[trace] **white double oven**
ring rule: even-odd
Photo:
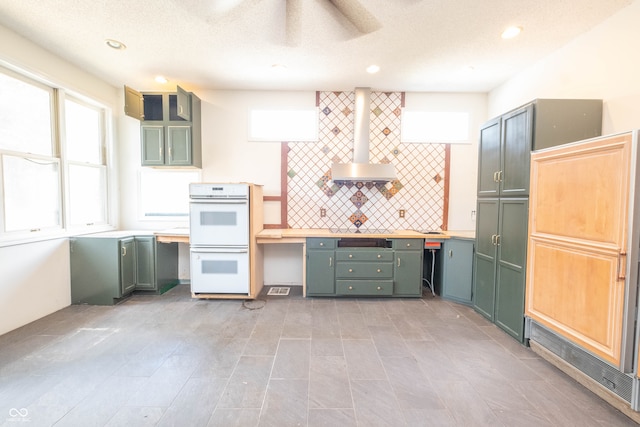
[[[250,226],[249,185],[241,183],[192,183],[190,187],[190,253],[191,287],[192,293],[233,294],[248,294],[250,286],[250,264],[249,260]]]

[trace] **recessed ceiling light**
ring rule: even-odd
[[[107,45],[108,46],[114,49],[118,50],[122,50],[126,49],[126,45],[123,43],[119,41],[112,39],[106,39],[105,42]]]
[[[374,74],[380,71],[380,67],[378,65],[372,64],[366,68],[366,71],[371,74]]]
[[[159,75],[154,78],[155,82],[163,84],[167,83],[169,81],[163,76]]]
[[[508,39],[513,38],[517,36],[521,33],[522,29],[522,27],[516,26],[512,26],[504,30],[501,36],[504,39]]]
[[[283,71],[287,68],[285,65],[277,63],[275,63],[271,65],[272,70],[279,71]]]

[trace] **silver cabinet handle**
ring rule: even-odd
[[[501,237],[500,235],[496,235],[496,246],[500,246],[500,237]]]
[[[351,269],[349,269],[348,272],[351,273],[354,271]]]
[[[397,267],[400,267],[401,261],[400,262],[400,257],[398,257],[397,260]]]
[[[332,264],[332,257],[329,257],[329,265],[331,268]]]
[[[378,254],[377,257],[378,259],[381,258],[381,254]]]
[[[127,250],[126,252],[126,248],[124,245],[121,249],[121,252],[123,257],[126,256]]]
[[[324,242],[320,242],[319,245],[319,246],[323,247],[321,246],[324,246]]]
[[[348,255],[349,258],[353,258],[353,255],[351,254]]]
[[[383,289],[379,286],[378,285],[377,290],[381,290]]]
[[[381,271],[381,269],[377,269],[377,273],[380,273]]]
[[[449,258],[452,258],[453,256],[453,251],[451,250],[449,250]]]

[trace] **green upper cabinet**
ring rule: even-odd
[[[533,107],[530,105],[490,121],[481,128],[479,146],[478,191],[478,197],[495,197],[503,195],[520,196],[528,194],[529,156],[531,148],[531,126]]]
[[[602,100],[538,99],[484,123],[480,131],[478,174],[478,197],[520,197],[527,196],[529,191],[529,168],[531,151],[598,136],[601,134],[602,120]]]
[[[478,196],[489,197],[496,197],[498,194],[497,173],[500,169],[501,122],[501,118],[497,118],[485,124],[480,130],[479,149],[478,180]]]
[[[196,95],[181,88],[177,87],[177,93],[157,92],[147,92],[141,93],[125,86],[125,114],[141,121],[141,152],[142,166],[161,167],[179,167],[202,168],[201,131],[201,101]]]

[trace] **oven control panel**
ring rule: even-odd
[[[223,198],[248,199],[249,195],[249,185],[241,183],[191,183],[189,186],[189,194],[191,198]]]

